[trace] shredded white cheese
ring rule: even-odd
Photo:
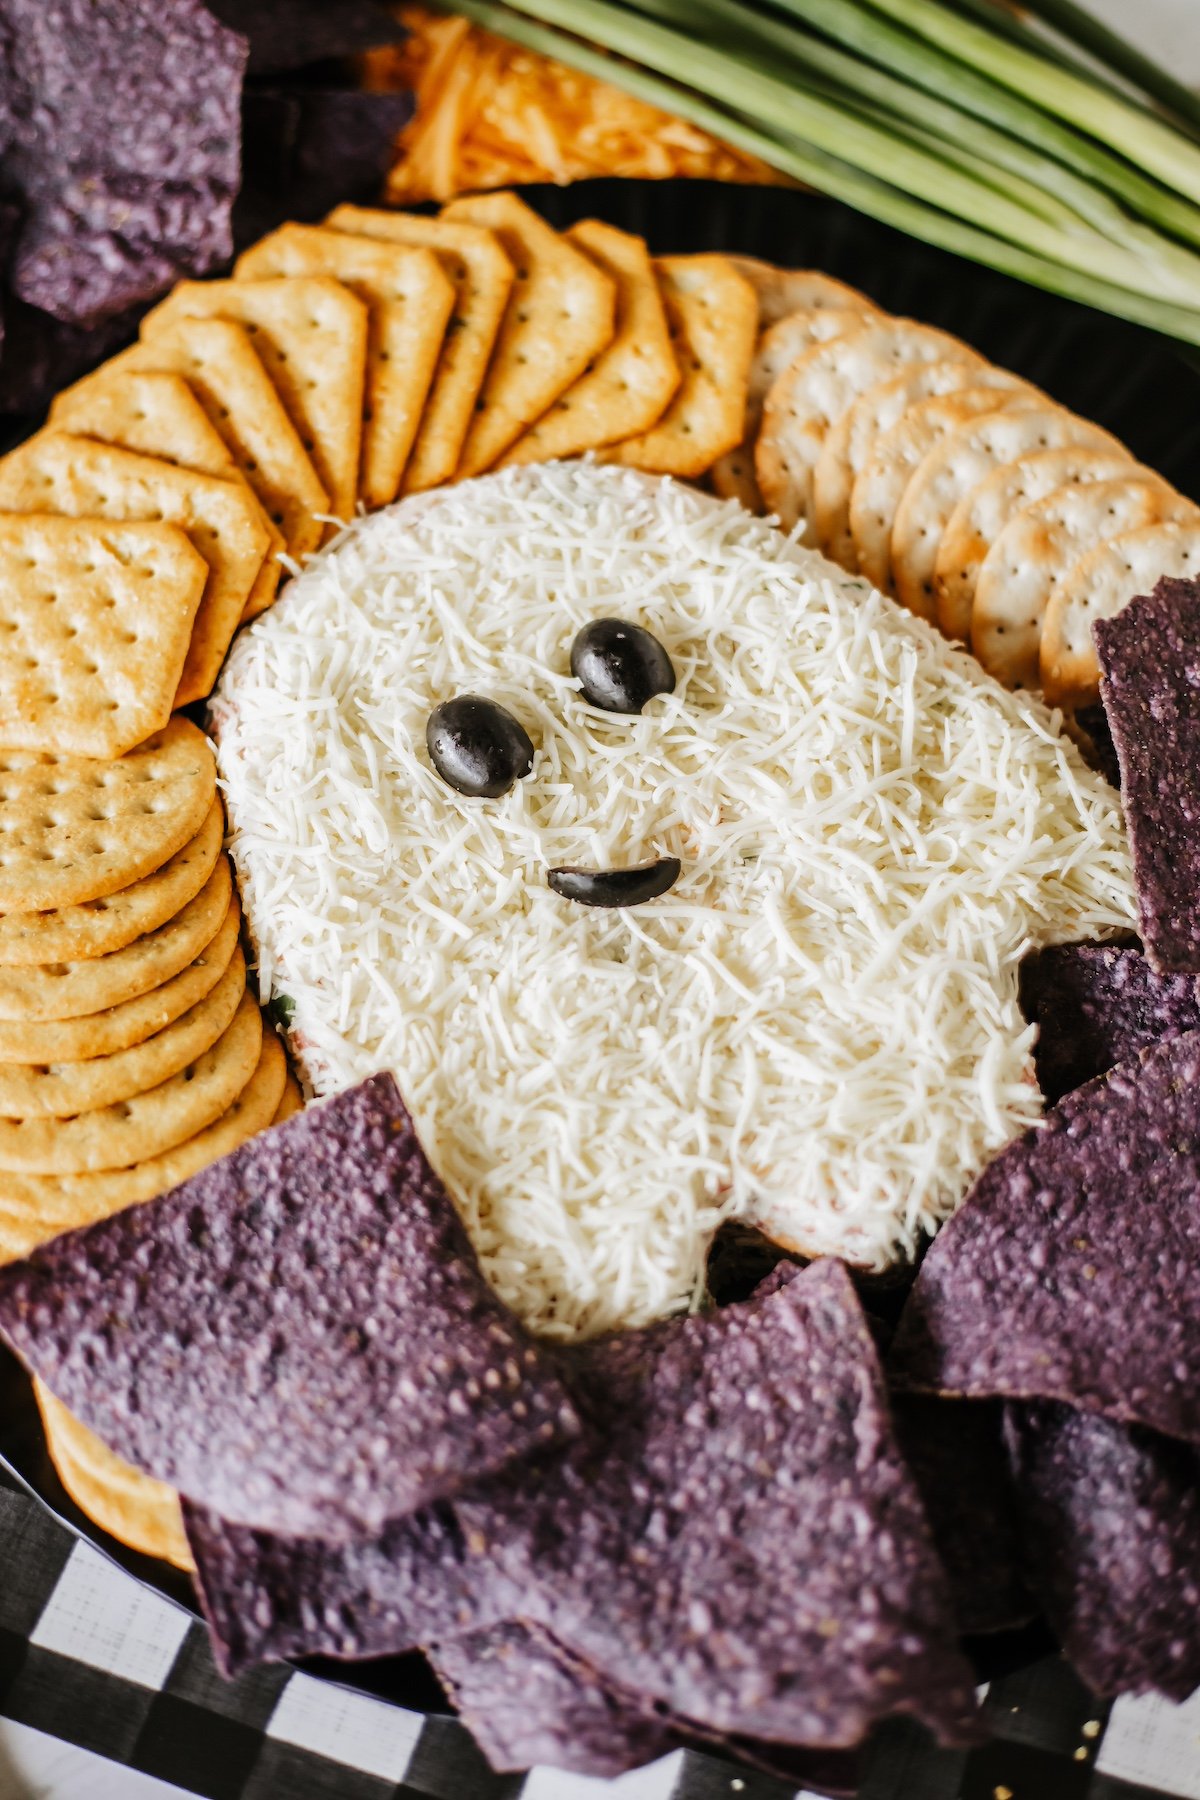
[[[721,1219],[737,1214],[806,1252],[839,1254],[875,1270],[906,1254],[954,1208],[987,1158],[1041,1112],[1016,992],[1016,963],[1030,945],[1108,934],[1135,919],[1119,804],[1040,705],[1005,692],[921,622],[761,522],[671,481],[577,463],[515,469],[403,503],[351,528],[237,641],[213,709],[235,858],[265,991],[290,995],[307,1080],[322,1095],[390,1066],[498,1293],[535,1328],[566,1337],[648,1320],[697,1299],[708,1242]],[[521,719],[538,749],[532,774],[498,801],[461,798],[432,770],[424,744],[432,707],[464,691],[492,696]],[[607,714],[585,703],[568,669],[574,632],[602,614],[640,622],[667,645],[679,681],[637,718]],[[622,866],[676,854],[684,871],[668,895],[637,908],[602,912],[556,897],[545,878],[552,865]]]

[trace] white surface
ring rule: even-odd
[[[1096,1761],[1096,1770],[1108,1776],[1168,1792],[1185,1800],[1200,1800],[1200,1691],[1179,1707],[1153,1695],[1119,1700],[1114,1707]]]
[[[285,1687],[267,1728],[267,1736],[333,1760],[348,1761],[348,1745],[353,1745],[353,1765],[359,1770],[396,1783],[403,1779],[422,1728],[422,1716],[391,1706],[368,1695],[351,1692],[307,1676],[297,1675]]]
[[[1163,63],[1179,79],[1200,87],[1200,6],[1196,0],[1141,0],[1136,6],[1133,0],[1090,0],[1090,7],[1094,14],[1127,37],[1135,40],[1142,51]]]
[[[129,1579],[124,1572],[87,1544],[77,1543],[51,1600],[29,1642],[155,1690],[164,1684],[188,1630],[187,1615]]]
[[[184,1790],[125,1767],[20,1724],[0,1718],[0,1800],[188,1800]]]

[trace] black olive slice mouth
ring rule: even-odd
[[[671,888],[681,873],[680,858],[664,857],[651,863],[622,869],[596,870],[577,867],[552,868],[548,873],[548,884],[556,894],[584,905],[607,908],[631,906],[659,897]]]

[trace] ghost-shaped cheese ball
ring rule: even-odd
[[[737,1215],[792,1248],[878,1270],[905,1256],[954,1209],[987,1159],[1041,1112],[1015,981],[1029,946],[1113,934],[1135,920],[1130,870],[1118,800],[1037,702],[1005,692],[922,622],[762,522],[679,483],[585,462],[522,467],[406,501],[348,529],[236,643],[212,709],[239,879],[266,990],[291,999],[294,1047],[318,1096],[390,1067],[497,1291],[532,1327],[569,1338],[669,1313],[701,1296],[706,1249],[720,1221]],[[425,741],[430,713],[460,694],[484,696],[517,719],[534,746],[533,767],[496,798],[461,795],[435,771]],[[576,633],[601,616],[641,625],[666,648],[677,680],[633,716],[590,704],[570,668]],[[641,905],[602,909],[564,899],[547,881],[552,868],[620,869],[669,857],[682,865],[670,890]]]

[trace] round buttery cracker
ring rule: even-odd
[[[1099,687],[1099,670],[1091,630],[1098,619],[1114,617],[1137,595],[1150,593],[1161,577],[1200,579],[1200,523],[1179,521],[1154,524],[1120,535],[1089,553],[1071,567],[1056,586],[1044,617],[1040,656],[1040,676],[1047,699],[1058,704],[1094,700]]]
[[[767,395],[755,455],[756,477],[766,503],[789,530],[802,519],[810,522],[805,541],[811,541],[812,476],[826,434],[864,391],[899,373],[906,364],[958,360],[982,366],[984,359],[967,345],[947,333],[903,319],[888,320],[807,352],[780,375]]]
[[[737,498],[751,511],[762,512],[763,503],[754,472],[754,448],[766,395],[779,375],[798,358],[816,345],[852,335],[868,323],[868,314],[847,308],[811,308],[786,314],[760,333],[750,365],[743,442],[718,459],[709,473],[714,491],[724,498]]]
[[[64,1488],[79,1508],[106,1533],[139,1552],[166,1560],[184,1571],[195,1568],[184,1529],[178,1493],[167,1484],[145,1475],[117,1456],[35,1379],[34,1390],[46,1438],[47,1449]]]
[[[820,548],[843,567],[855,571],[859,565],[850,514],[854,483],[870,458],[879,439],[899,423],[909,408],[926,398],[967,390],[993,389],[1030,391],[1028,385],[1005,370],[953,361],[915,365],[898,378],[868,388],[827,433],[813,475],[813,533]]]
[[[283,1095],[271,1123],[279,1124],[303,1110],[305,1104],[300,1086],[293,1073],[289,1070],[286,1077]]]
[[[125,889],[92,901],[44,911],[0,914],[0,966],[74,961],[111,954],[173,918],[198,894],[213,872],[222,843],[224,816],[219,799],[215,799],[198,833],[159,869]]]
[[[230,1024],[246,987],[245,960],[239,948],[212,992],[160,1032],[127,1049],[81,1061],[34,1065],[0,1064],[0,1117],[68,1117],[112,1104],[160,1084],[210,1048]]]
[[[968,386],[915,401],[892,428],[876,442],[868,461],[852,485],[848,511],[848,525],[858,567],[881,591],[894,592],[895,582],[891,559],[891,540],[896,518],[912,475],[932,449],[980,415],[1032,404],[1028,395],[1019,389],[1008,392],[989,387]],[[933,618],[932,606],[918,610],[927,618]]]
[[[51,1238],[105,1218],[129,1205],[143,1203],[173,1188],[272,1124],[283,1100],[287,1075],[286,1058],[280,1041],[273,1031],[264,1030],[259,1058],[247,1083],[227,1109],[204,1129],[160,1155],[129,1167],[70,1176],[0,1172],[0,1263],[20,1258]]]
[[[52,909],[96,899],[127,887],[161,866],[199,831],[216,794],[213,756],[201,731],[177,714],[162,731],[114,762],[20,751],[0,753],[0,911]]]
[[[0,1020],[44,1021],[75,1018],[109,1009],[162,985],[192,962],[214,937],[227,913],[232,890],[232,878],[228,858],[221,856],[201,891],[170,921],[106,956],[72,962],[39,964],[20,967],[0,967]]]
[[[107,1055],[139,1043],[157,1033],[205,997],[224,974],[238,946],[240,907],[234,894],[221,927],[192,963],[163,985],[118,1006],[80,1017],[46,1021],[0,1021],[0,1063],[44,1064],[77,1061]]]
[[[1192,517],[1200,522],[1200,511],[1161,479],[1147,471],[1141,478],[1129,473],[1108,481],[1068,485],[1022,510],[1005,528],[985,558],[977,582],[972,613],[972,648],[985,667],[1008,685],[1032,687],[1038,683],[1042,621],[1057,583],[1083,555],[1114,537],[1168,519]]]
[[[970,610],[972,640],[975,632],[974,599],[979,570],[991,547],[1010,520],[1025,507],[1069,484],[1108,480],[1136,469],[1125,450],[1102,450],[1079,445],[1066,445],[1056,449],[1036,452],[997,467],[958,502],[943,533],[935,567],[934,584],[938,607],[946,606],[962,617]]]
[[[247,1084],[261,1051],[263,1029],[261,1013],[253,995],[246,990],[230,1025],[216,1042],[196,1060],[154,1088],[113,1105],[82,1113],[73,1118],[0,1118],[0,1170],[56,1174],[77,1174],[123,1167],[153,1158],[197,1133],[221,1115]]]
[[[761,259],[735,255],[728,258],[738,272],[754,289],[758,304],[760,329],[765,330],[788,314],[812,310],[848,310],[877,314],[879,309],[860,291],[822,272],[808,269],[783,269]]]

